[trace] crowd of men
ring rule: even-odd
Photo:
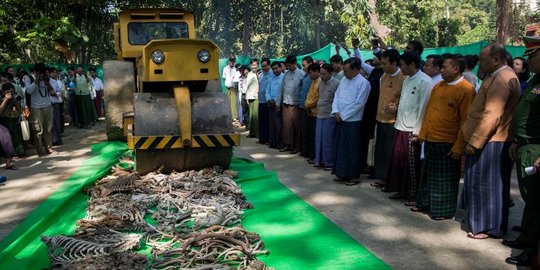
[[[53,146],[63,145],[62,136],[66,124],[81,128],[89,128],[95,124],[99,117],[103,117],[103,82],[98,78],[95,68],[89,68],[89,76],[82,66],[68,68],[66,74],[53,67],[48,67],[42,63],[36,63],[30,72],[21,67],[15,72],[14,67],[7,67],[0,76],[0,82],[2,103],[0,105],[0,155],[6,159],[6,169],[15,170],[19,169],[13,164],[13,158],[23,158],[33,153],[32,148],[38,156],[45,156],[54,152]]]
[[[361,173],[367,173],[371,179],[380,179],[371,186],[395,193],[389,198],[402,200],[412,211],[426,214],[437,221],[453,218],[459,205],[466,211],[462,221],[468,228],[467,237],[473,239],[500,238],[507,234],[509,209],[513,203],[510,194],[511,171],[515,163],[521,195],[526,203],[521,224],[512,228],[522,234],[515,240],[503,240],[503,245],[524,250],[521,254],[507,258],[506,263],[530,266],[532,256],[537,253],[540,228],[540,173],[534,173],[540,166],[540,37],[525,37],[527,59],[520,57],[512,58],[503,45],[494,43],[483,48],[479,56],[453,54],[429,55],[422,61],[423,45],[417,41],[410,41],[403,54],[385,45],[381,38],[373,38],[374,59],[362,62],[357,38],[353,40],[353,53],[346,48],[337,47],[337,52],[328,63],[317,61],[308,56],[302,59],[302,69],[297,66],[297,58],[291,54],[283,62],[252,59],[249,66],[235,65],[235,58],[231,56],[223,74],[235,125],[249,129],[249,137],[258,138],[258,143],[292,154],[298,153],[314,166],[335,174],[335,181],[350,186],[358,185]],[[459,185],[462,171],[464,175],[462,195],[458,201]],[[339,53],[343,48],[350,57],[344,61]],[[479,67],[477,74],[472,71],[478,63]]]

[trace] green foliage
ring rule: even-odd
[[[343,7],[341,11],[340,21],[346,26],[346,30],[345,35],[347,43],[351,43],[352,36],[359,38],[360,43],[360,47],[368,48],[370,45],[370,39],[375,35],[375,31],[370,24],[369,19],[370,14],[374,12],[369,5],[367,1],[345,1],[341,0]]]
[[[434,0],[429,0],[417,1],[407,0],[398,2],[391,0],[378,0],[376,8],[380,19],[382,23],[389,27],[391,31],[390,36],[386,38],[387,43],[402,49],[409,40],[415,39],[423,42],[426,47],[441,47],[452,46],[477,42],[483,40],[490,40],[494,38],[495,28],[495,0],[466,1],[448,0],[444,1]]]
[[[369,48],[369,38],[375,34],[370,22],[370,15],[376,12],[381,23],[391,30],[390,35],[384,39],[387,44],[402,48],[412,39],[420,40],[428,47],[452,46],[493,38],[495,30],[495,0],[464,1],[452,0],[430,0],[412,1],[376,0],[376,7],[371,7],[366,0],[303,0],[295,1],[273,0],[117,0],[70,1],[0,0],[0,38],[5,42],[0,42],[0,63],[30,63],[35,61],[98,64],[105,60],[115,58],[112,30],[112,25],[121,10],[139,7],[171,7],[194,11],[197,37],[212,40],[221,48],[221,57],[245,53],[258,57],[268,56],[281,57],[291,54],[301,54],[313,51],[328,43],[344,42],[350,46],[352,37],[358,37],[363,48]],[[512,29],[522,29],[524,24],[539,19],[539,12],[515,9],[517,19]]]

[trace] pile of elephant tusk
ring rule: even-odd
[[[112,175],[98,181],[86,191],[90,194],[86,216],[76,222],[78,226],[73,236],[42,236],[42,241],[47,245],[53,269],[196,269],[200,270],[221,269],[271,269],[257,259],[258,255],[269,254],[258,234],[246,231],[240,224],[244,210],[253,207],[246,200],[239,187],[233,180],[237,173],[216,167],[203,169],[198,171],[174,172],[162,175],[159,171],[142,176],[135,171],[115,166],[112,171]],[[150,249],[151,257],[136,252],[144,248]]]

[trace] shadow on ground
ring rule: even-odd
[[[101,142],[106,140],[104,122],[100,121],[95,126],[90,129],[82,129],[66,126],[62,138],[64,145],[53,147],[57,152],[47,156],[38,157],[32,149],[28,151],[29,156],[25,158],[15,160],[15,165],[20,169],[16,171],[4,170],[4,164],[0,168],[0,175],[5,175],[8,180],[4,184],[0,186],[0,210],[0,241],[12,231],[25,217],[62,184],[68,177],[74,173],[85,160],[91,157],[90,145]]]
[[[253,160],[264,163],[267,170],[275,170],[281,182],[332,221],[358,242],[395,269],[527,269],[506,264],[504,261],[506,257],[519,254],[520,250],[513,250],[502,245],[500,239],[475,240],[467,238],[460,222],[464,210],[459,210],[454,220],[433,221],[426,215],[413,212],[400,201],[387,199],[390,194],[370,186],[375,180],[365,179],[357,186],[348,186],[332,181],[333,177],[330,173],[313,167],[303,157],[279,152],[264,145],[257,144],[255,139],[246,138],[244,133],[241,144],[235,151],[235,155],[247,157]],[[516,205],[510,211],[510,226],[519,225],[523,208],[523,202],[520,197],[514,172],[512,183],[512,196]],[[504,238],[514,239],[517,235],[514,231]]]

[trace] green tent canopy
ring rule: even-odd
[[[428,55],[449,53],[467,55],[479,55],[482,48],[490,43],[486,41],[479,42],[466,45],[449,47],[435,48],[425,48],[422,54],[422,58],[425,59]],[[318,50],[317,51],[297,56],[297,60],[298,64],[301,64],[302,59],[307,56],[311,56],[314,60],[323,60],[328,62],[331,57],[336,54],[335,48],[335,44],[331,43]],[[505,46],[508,51],[513,57],[522,56],[525,50],[525,46]],[[249,65],[251,57],[246,55],[236,56],[236,63]],[[362,60],[373,59],[373,52],[370,50],[361,50],[361,54]],[[229,63],[228,58],[224,58],[219,60],[220,75],[222,76],[223,69]],[[340,54],[345,60],[349,57],[342,48]],[[271,58],[271,61],[284,61],[284,58]],[[222,90],[226,90],[222,79]]]

